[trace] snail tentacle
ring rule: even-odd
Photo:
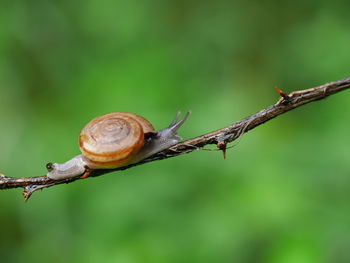
[[[189,110],[182,119],[178,120],[179,116],[181,113],[179,110],[175,118],[168,127],[161,130],[157,132],[157,134],[151,137],[145,141],[144,145],[132,163],[135,163],[148,157],[156,153],[164,150],[178,143],[182,138],[177,134],[177,130],[181,127],[191,113]]]

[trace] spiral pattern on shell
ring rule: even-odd
[[[95,118],[88,123],[82,130],[79,137],[79,143],[80,149],[90,168],[94,169],[109,168],[115,168],[127,164],[140,150],[144,142],[144,133],[154,132],[152,125],[146,120],[140,116],[129,113],[117,112],[103,115]]]

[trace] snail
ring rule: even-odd
[[[81,131],[79,137],[79,145],[81,154],[61,164],[55,163],[48,163],[46,166],[48,171],[47,177],[54,180],[60,180],[80,176],[84,178],[88,176],[92,170],[99,169],[112,169],[138,162],[156,153],[166,149],[176,144],[182,139],[177,133],[177,131],[187,119],[191,111],[188,111],[184,117],[179,120],[180,112],[178,112],[175,118],[168,127],[158,131],[155,131],[151,123],[142,117],[135,114],[123,112],[115,112],[99,116],[91,120]]]

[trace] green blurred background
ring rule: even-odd
[[[308,88],[349,76],[350,60],[350,25],[348,1],[302,0],[292,1],[183,1],[138,0],[36,1],[0,0],[0,172],[16,177],[44,175],[47,161],[62,162],[78,154],[77,137],[81,128],[93,117],[113,111],[130,111],[146,117],[159,129],[168,125],[177,110],[194,110],[192,115],[179,133],[186,139],[226,126],[275,102],[279,97],[273,88],[278,87],[287,92]],[[30,202],[24,203],[20,189],[0,191],[0,262],[157,262],[284,262],[288,263],[331,262],[349,262],[350,226],[349,107],[350,93],[346,91],[326,99],[295,110],[249,132],[234,149],[229,150],[225,162],[220,152],[203,151],[141,166],[121,172],[50,188],[34,194]]]

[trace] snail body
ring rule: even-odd
[[[70,178],[83,175],[87,170],[102,169],[112,169],[120,167],[140,161],[154,154],[170,147],[178,143],[182,139],[177,133],[177,131],[185,121],[191,112],[189,111],[182,119],[178,120],[180,113],[179,111],[174,120],[167,128],[157,131],[153,128],[152,124],[142,117],[133,113],[117,112],[111,113],[99,116],[90,121],[81,131],[79,137],[79,145],[81,154],[62,164],[54,163],[47,164],[48,171],[47,175],[50,179],[59,180]]]

